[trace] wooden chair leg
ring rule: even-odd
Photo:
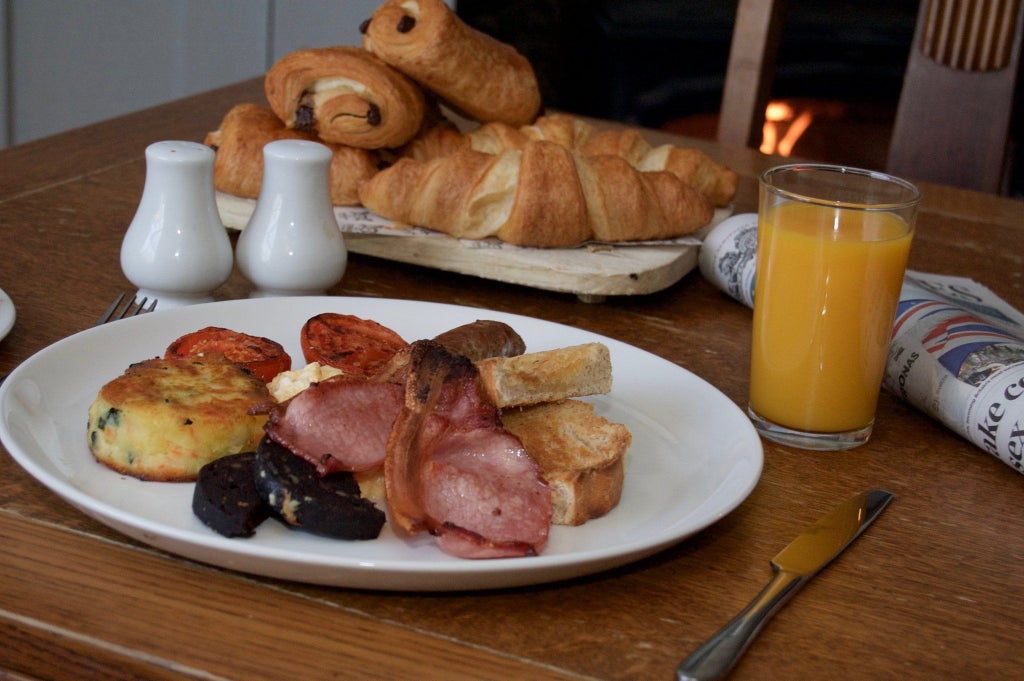
[[[775,72],[786,4],[785,0],[740,0],[731,45],[718,128],[718,140],[724,144],[757,148],[760,143],[765,113]]]

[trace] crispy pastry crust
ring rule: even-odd
[[[622,157],[639,170],[646,171],[669,171],[708,197],[714,205],[725,206],[734,198],[737,189],[738,177],[736,172],[716,162],[701,150],[665,144],[653,148],[636,128],[604,131],[593,134],[577,147],[578,151],[586,155],[614,154]]]
[[[432,128],[422,133],[406,149],[403,155],[421,160],[427,160],[450,154],[461,149],[469,148],[493,154],[522,149],[531,141],[542,140],[556,143],[586,156],[613,155],[622,157],[637,169],[644,171],[669,171],[707,197],[716,206],[727,206],[736,193],[738,177],[735,171],[717,163],[701,150],[666,144],[654,148],[635,127],[601,131],[582,119],[568,114],[551,114],[540,117],[531,125],[516,128],[499,122],[487,123],[465,134],[446,128]]]
[[[490,154],[467,148],[445,157],[424,162],[406,158],[368,180],[359,190],[363,206],[395,222],[432,228],[460,238],[496,238],[516,245],[548,248],[575,246],[589,240],[613,242],[670,238],[685,235],[709,223],[714,212],[707,198],[669,172],[640,172],[619,156],[582,156],[558,144],[545,141],[529,141],[522,150]]]
[[[340,46],[301,50],[288,54],[273,65],[265,76],[265,92],[271,108],[287,127],[314,132],[321,140],[365,149],[392,148],[404,145],[421,129],[426,105],[423,92],[417,85],[370,53],[357,47]]]
[[[214,185],[217,190],[233,195],[248,198],[258,198],[262,182],[263,164],[263,147],[269,142],[282,139],[296,139],[319,141],[313,134],[287,128],[269,108],[249,103],[236,105],[226,114],[218,130],[208,133],[203,143],[216,149],[214,168]],[[377,173],[380,161],[374,151],[336,144],[324,143],[333,153],[330,169],[330,194],[333,205],[359,205],[358,185]]]
[[[537,116],[541,105],[540,91],[534,71],[528,60],[512,47],[468,26],[442,0],[389,0],[378,7],[364,27],[363,47],[436,94],[451,106],[473,119],[481,121],[501,121],[514,126],[526,125]]]

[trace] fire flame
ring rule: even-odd
[[[782,101],[772,101],[767,106],[762,140],[760,151],[766,154],[777,154],[783,156],[790,156],[797,141],[810,125],[814,117],[810,108],[806,108],[799,112],[791,105]]]

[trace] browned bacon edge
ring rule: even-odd
[[[467,357],[453,354],[433,341],[417,341],[409,347],[409,371],[405,388],[405,398],[388,441],[384,468],[388,501],[394,523],[410,534],[428,531],[438,536],[439,546],[451,554],[468,558],[484,558],[535,555],[546,545],[552,510],[551,494],[536,465],[516,437],[501,428],[499,410],[482,396],[476,380],[476,369]]]

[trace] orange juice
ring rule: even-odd
[[[751,377],[750,407],[762,418],[792,430],[823,433],[839,433],[869,426],[873,421],[913,229],[901,217],[889,212],[858,209],[842,209],[814,203],[784,202],[762,207],[759,225]]]

